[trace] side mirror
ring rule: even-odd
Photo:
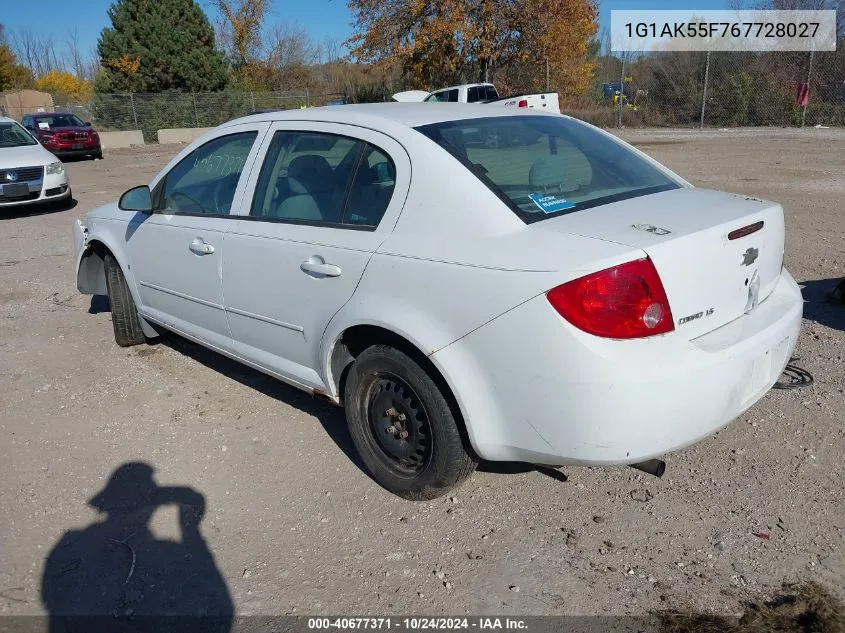
[[[84,122],[84,124],[85,126],[90,127],[92,126],[92,123],[89,121]]]
[[[127,190],[121,197],[117,206],[122,210],[139,212],[148,214],[152,212],[152,206],[151,191],[147,185],[143,185]]]

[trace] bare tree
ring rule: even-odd
[[[326,64],[331,64],[339,60],[340,56],[340,47],[337,40],[329,36],[324,39],[322,46],[322,61]]]
[[[265,39],[267,53],[266,64],[273,71],[275,88],[282,90],[296,88],[309,85],[311,78],[311,66],[318,62],[322,50],[314,41],[306,30],[300,26],[281,23],[271,28]]]
[[[307,31],[299,25],[291,25],[284,23],[280,23],[271,28],[266,39],[266,44],[268,51],[268,62],[277,67],[281,68],[297,64],[307,65],[316,63],[320,56],[320,47],[316,45]]]
[[[18,59],[32,71],[33,75],[39,77],[55,69],[63,69],[63,65],[55,52],[55,47],[52,39],[49,35],[40,36],[36,34],[29,28],[20,28],[12,32],[13,46]]]
[[[68,31],[68,36],[66,40],[67,55],[71,69],[78,79],[85,79],[88,71],[88,65],[85,60],[81,51],[79,40],[78,30],[76,26]]]
[[[101,70],[101,62],[97,45],[93,45],[88,52],[88,72],[89,78],[93,81],[96,79]]]
[[[262,34],[264,19],[268,10],[267,0],[212,0],[211,4],[216,8],[220,16],[217,27],[218,38],[223,48],[236,68],[246,65],[260,58],[262,53]]]

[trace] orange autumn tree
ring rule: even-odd
[[[545,60],[549,59],[549,71],[555,82],[566,82],[572,90],[584,90],[593,72],[586,48],[597,29],[595,7],[591,0],[348,0],[356,33],[347,41],[352,53],[359,61],[400,67],[408,84],[414,87],[434,89],[450,84],[485,80],[494,70],[520,68],[520,81],[525,89],[545,86]]]
[[[589,0],[526,0],[527,25],[523,28],[528,42],[526,48],[538,67],[542,65],[542,74],[533,73],[534,81],[530,88],[540,90],[545,88],[545,60],[549,63],[550,86],[565,98],[584,94],[588,91],[595,72],[595,60],[587,51],[597,32],[597,9]]]

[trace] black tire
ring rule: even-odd
[[[107,291],[112,315],[112,321],[115,339],[118,346],[126,347],[145,343],[147,339],[143,332],[139,315],[120,266],[109,252],[104,258]]]
[[[99,160],[103,159],[103,155],[102,151],[98,151],[92,155],[92,159],[95,160]]]
[[[344,393],[344,404],[350,435],[365,466],[375,481],[392,493],[409,500],[427,500],[441,496],[470,476],[477,464],[477,459],[466,446],[452,408],[437,384],[419,363],[400,350],[384,345],[376,345],[365,350],[356,359],[349,370]]]

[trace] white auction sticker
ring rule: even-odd
[[[765,52],[788,51],[836,51],[836,11],[829,10],[611,10],[611,49],[615,52],[724,51],[750,51]]]

